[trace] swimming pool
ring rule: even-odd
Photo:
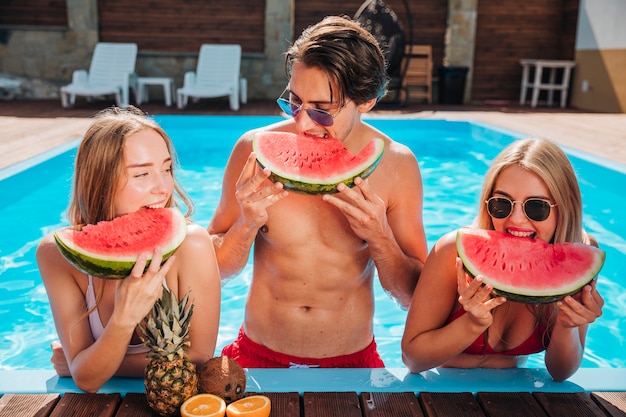
[[[6,203],[0,210],[2,237],[0,241],[0,315],[5,319],[0,321],[0,369],[51,369],[49,343],[57,337],[35,260],[35,247],[43,235],[67,224],[65,213],[70,192],[74,148],[0,182],[0,192]],[[484,172],[491,160],[502,148],[520,135],[473,123],[415,119],[372,119],[368,121],[412,148],[419,159],[425,190],[424,217],[429,247],[446,231],[471,223],[474,216]],[[626,269],[626,221],[621,214],[626,202],[622,190],[626,188],[626,168],[609,169],[569,152],[580,180],[585,208],[584,225],[598,240],[608,254],[598,285],[606,301],[603,316],[590,327],[583,367],[626,368],[624,330],[626,326],[626,280],[620,272]],[[281,119],[277,117],[243,116],[157,116],[157,120],[174,139],[182,166],[177,174],[195,202],[196,210],[193,219],[201,225],[207,225],[219,198],[223,168],[234,142],[243,131]],[[387,367],[402,368],[399,343],[406,314],[376,285],[375,335]],[[243,319],[243,309],[251,272],[249,265],[237,279],[232,280],[223,289],[222,316],[218,341],[218,348],[234,339]],[[543,355],[535,355],[528,363],[528,367],[543,367]]]

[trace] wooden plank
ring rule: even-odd
[[[146,400],[145,394],[141,393],[127,393],[124,397],[114,417],[153,417],[156,415],[149,406]]]
[[[67,26],[67,4],[66,0],[48,0],[44,1],[38,0],[4,0],[0,2],[0,25],[5,25],[46,26]]]
[[[283,393],[249,393],[246,395],[254,395],[258,394],[267,396],[271,401],[271,412],[270,417],[300,417],[300,395],[296,392],[287,392]],[[156,415],[150,408],[143,393],[127,393],[123,399],[114,417],[155,417]]]
[[[371,393],[365,392],[361,394],[361,406],[364,417],[423,417],[424,415],[416,396],[411,392],[375,392]]]
[[[427,417],[452,417],[456,416],[463,417],[480,417],[485,416],[477,401],[471,393],[467,392],[443,393],[434,393],[422,392],[419,396],[421,403]]]
[[[589,395],[581,392],[577,393],[563,393],[537,392],[533,394],[549,416],[560,417],[564,416],[571,417],[605,417],[606,415],[592,399]]]
[[[95,417],[110,417],[114,416],[121,398],[121,394],[103,394],[81,393],[65,393],[62,397],[50,415],[52,417],[82,416]]]
[[[270,417],[300,417],[301,406],[299,393],[295,392],[261,392],[257,393],[249,393],[246,395],[264,395],[271,399],[271,410]]]
[[[45,417],[49,416],[53,408],[57,403],[59,399],[59,394],[5,394],[0,399],[0,417]]]
[[[602,409],[609,415],[612,417],[626,417],[626,392],[592,392],[591,397],[595,402],[599,404]]]
[[[241,44],[244,53],[264,53],[265,1],[260,0],[252,1],[247,0],[211,1],[151,0],[148,5],[144,2],[131,2],[124,0],[99,0],[98,4],[99,32],[101,41],[111,41],[115,42],[130,41],[137,43],[140,51],[150,50],[166,52],[197,52],[203,43],[234,43]]]
[[[578,10],[578,0],[529,0],[522,3],[515,0],[502,0],[498,2],[478,2],[475,45],[480,45],[475,51],[471,82],[472,86],[472,100],[500,99],[513,100],[519,96],[519,86],[521,75],[520,59],[525,58],[574,59],[575,49],[576,20],[572,21]]]
[[[487,416],[500,416],[505,415],[511,417],[519,416],[520,417],[546,417],[547,415],[535,398],[528,392],[480,392],[475,396]]]
[[[338,416],[345,417],[362,417],[359,399],[356,392],[304,392],[303,399],[304,417],[334,417]]]

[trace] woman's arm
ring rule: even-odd
[[[604,303],[603,299],[596,289],[595,280],[592,284],[585,286],[581,292],[580,303],[575,297],[569,296],[557,303],[558,312],[556,320],[550,336],[550,342],[546,350],[545,359],[546,367],[555,381],[563,381],[572,375],[580,366],[583,356],[588,325],[601,316]]]
[[[416,373],[439,366],[461,354],[480,335],[490,326],[492,319],[491,310],[505,301],[502,297],[490,298],[491,287],[483,284],[479,276],[469,283],[461,262],[457,258],[455,239],[456,232],[452,232],[441,238],[430,253],[416,287],[408,314],[402,342],[403,361],[412,372]],[[446,324],[448,318],[457,307],[457,301],[468,312],[455,320]]]
[[[65,260],[59,252],[51,236],[47,236],[42,241],[37,251],[37,259],[44,284],[46,288],[57,330],[71,374],[77,386],[84,391],[95,392],[109,379],[115,374],[126,359],[126,351],[136,326],[150,310],[156,299],[160,296],[163,277],[174,261],[174,257],[159,269],[160,254],[155,254],[155,260],[146,273],[142,275],[146,258],[142,256],[128,278],[116,282],[115,297],[115,308],[101,336],[94,342],[86,312],[85,293],[78,283],[82,279],[86,281],[85,275],[79,272]],[[132,355],[134,364],[146,360],[137,355]],[[136,365],[134,371],[140,369],[143,374],[143,367]]]
[[[213,357],[217,340],[220,316],[221,287],[220,276],[213,244],[207,231],[198,225],[189,224],[187,236],[183,244],[176,253],[177,259],[176,263],[168,275],[168,286],[176,292],[179,299],[185,296],[186,291],[190,290],[189,300],[194,303],[194,308],[190,328],[190,344],[188,352],[190,359],[198,365]]]

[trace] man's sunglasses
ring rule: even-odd
[[[491,197],[486,201],[488,213],[494,218],[499,219],[503,219],[509,217],[513,210],[514,204],[518,203],[522,204],[523,212],[528,219],[532,221],[544,221],[549,217],[552,207],[554,207],[558,204],[551,204],[549,201],[537,198],[530,198],[524,201],[514,201],[504,197]]]
[[[312,121],[321,126],[327,127],[333,125],[334,119],[341,111],[345,107],[345,103],[334,116],[327,111],[313,108],[304,108],[302,104],[298,105],[284,98],[280,97],[277,101],[278,106],[288,115],[295,118],[299,115],[302,110],[304,110]],[[287,89],[280,95],[282,96],[287,90]]]
[[[280,108],[288,115],[295,118],[299,115],[302,110],[306,111],[307,114],[311,120],[317,124],[325,127],[332,126],[335,118],[343,108],[343,106],[335,116],[331,115],[328,111],[312,108],[303,108],[303,104],[297,105],[284,98],[278,98],[277,102]]]

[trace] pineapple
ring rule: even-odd
[[[189,290],[179,304],[175,295],[163,286],[163,294],[161,299],[155,302],[152,311],[145,324],[139,325],[143,334],[142,340],[150,350],[147,354],[150,361],[146,367],[144,381],[146,397],[148,403],[152,409],[162,416],[172,416],[178,414],[180,407],[185,400],[197,393],[198,379],[195,365],[187,356],[186,349],[189,345],[189,332],[190,322],[193,311],[193,302],[188,307]]]

